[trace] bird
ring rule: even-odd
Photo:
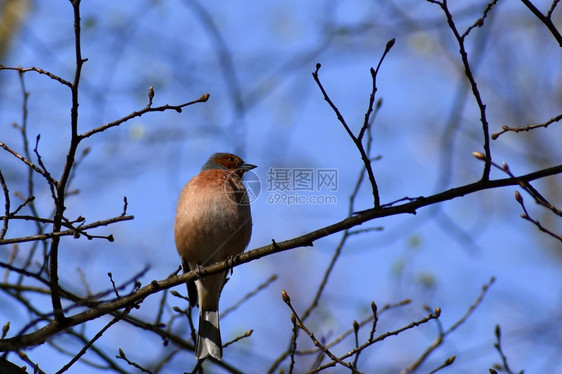
[[[248,194],[242,182],[245,173],[257,167],[243,161],[240,157],[230,153],[215,153],[206,162],[199,173],[184,186],[180,194],[177,204],[174,227],[174,236],[176,248],[181,260],[183,272],[196,271],[206,265],[224,261],[230,257],[244,252],[250,240],[252,231],[252,220]],[[227,279],[228,270],[223,272],[206,276],[187,282],[188,297],[190,308],[199,305],[199,323],[198,334],[195,346],[195,357],[200,360],[210,356],[221,361],[223,353],[219,322],[219,300],[222,289]]]

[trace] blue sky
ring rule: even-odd
[[[110,287],[107,271],[122,282],[148,265],[150,269],[141,282],[164,278],[179,265],[172,234],[175,203],[181,188],[215,151],[233,151],[255,165],[263,189],[252,207],[254,227],[249,249],[298,236],[345,218],[361,165],[359,154],[320,93],[311,75],[317,62],[321,62],[320,80],[355,132],[361,127],[371,85],[369,67],[376,66],[387,41],[396,37],[396,44],[383,63],[378,80],[383,104],[373,125],[373,167],[384,202],[430,194],[479,179],[483,164],[470,154],[483,148],[477,109],[469,91],[456,118],[452,114],[466,82],[454,42],[437,5],[416,1],[371,3],[365,1],[204,3],[227,50],[217,50],[216,38],[193,1],[140,1],[133,4],[86,2],[82,5],[84,66],[80,110],[81,132],[145,107],[149,85],[155,87],[155,105],[180,104],[210,92],[210,101],[177,112],[150,113],[83,142],[92,149],[81,165],[73,185],[81,193],[68,199],[68,216],[84,215],[89,222],[120,215],[124,195],[135,220],[96,231],[100,234],[114,233],[116,242],[64,239],[61,255],[61,283],[77,292],[84,292],[78,267],[94,291]],[[493,348],[495,324],[502,325],[504,350],[514,371],[561,370],[560,337],[548,332],[559,331],[561,286],[560,243],[542,235],[522,218],[511,188],[487,191],[419,210],[417,215],[389,217],[361,225],[383,229],[350,237],[310,325],[318,336],[335,337],[369,314],[372,299],[380,306],[411,297],[412,305],[387,312],[379,323],[379,333],[402,326],[426,314],[421,305],[440,306],[445,329],[458,320],[479,295],[482,286],[494,275],[497,280],[473,315],[431,356],[422,372],[435,368],[451,355],[458,356],[454,366],[441,372],[483,372],[501,359]],[[472,31],[467,43],[493,132],[508,124],[515,126],[546,121],[560,112],[562,54],[549,32],[521,5],[500,2],[483,28]],[[225,362],[263,372],[286,347],[290,337],[290,312],[279,297],[282,289],[288,290],[298,311],[307,307],[340,238],[339,233],[307,247],[261,259],[237,268],[223,292],[220,309],[226,309],[275,273],[279,279],[220,322],[225,342],[252,328],[252,337],[225,349]],[[36,2],[13,40],[11,52],[1,63],[11,66],[38,66],[71,80],[73,71],[72,11],[66,2]],[[44,77],[29,73],[24,76],[29,98],[29,136],[41,135],[39,149],[48,168],[59,175],[68,142],[70,92]],[[530,133],[506,134],[491,143],[495,161],[507,161],[516,175],[558,164],[560,125]],[[336,204],[272,204],[266,182],[268,169],[335,169],[338,177],[337,191],[296,192],[304,197],[334,195]],[[396,373],[416,359],[436,336],[436,325],[431,323],[369,349],[360,361],[369,371]],[[109,330],[98,343],[113,356],[121,347],[131,359],[149,365],[174,347],[163,348],[160,339],[120,323]],[[21,139],[11,123],[21,121],[21,93],[16,72],[1,71],[0,99],[1,141],[21,150]],[[46,344],[28,353],[47,372],[55,372],[70,359]],[[464,29],[480,16],[486,2],[452,3],[458,26]],[[0,153],[0,164],[13,190],[24,189],[22,165],[5,153]],[[560,207],[560,176],[535,184]],[[192,369],[193,355],[183,352],[175,356],[165,373]],[[0,322],[10,321],[14,332],[26,321],[23,310],[6,308]],[[37,204],[43,214],[50,214],[49,191],[37,180]],[[353,210],[369,209],[373,201],[368,186],[363,184]],[[134,314],[152,319],[160,297],[152,296]],[[91,337],[107,322],[104,318],[86,327]],[[548,220],[528,196],[523,198],[536,216]],[[27,224],[12,225],[10,236],[26,234]],[[76,341],[61,337],[56,341],[79,351]],[[446,128],[458,125],[452,143],[447,140]],[[560,233],[561,223],[551,217],[546,223]],[[80,363],[71,372],[97,372]],[[342,353],[354,344],[349,340],[335,352]],[[172,327],[178,332],[187,327],[176,321]],[[492,178],[506,177],[499,171],[493,170]],[[181,299],[169,303],[185,308]],[[0,252],[6,262],[7,250]]]

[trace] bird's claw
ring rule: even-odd
[[[194,269],[193,271],[197,274],[198,278],[199,277],[202,275],[202,271],[204,267],[202,265],[198,264],[197,264]]]

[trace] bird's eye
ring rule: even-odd
[[[235,160],[235,158],[231,156],[229,156],[228,159],[228,161],[234,162]]]

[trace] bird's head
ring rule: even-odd
[[[249,164],[244,162],[240,157],[230,153],[214,153],[208,160],[203,167],[202,171],[214,169],[220,169],[232,171],[238,171],[242,175],[246,172],[252,169],[256,168],[256,165]]]

